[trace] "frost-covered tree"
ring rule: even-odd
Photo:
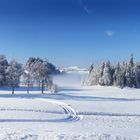
[[[47,61],[46,61],[39,59],[35,62],[34,67],[34,76],[37,81],[38,79],[41,84],[41,90],[43,94],[44,92],[44,88],[46,81],[47,83],[49,71],[47,65]]]
[[[23,81],[24,85],[27,85],[27,92],[29,95],[29,90],[31,86],[31,84],[32,86],[34,82],[32,81],[34,81],[33,78],[33,66],[36,60],[36,58],[31,58],[33,57],[29,58],[25,65],[23,69],[24,69],[23,76]]]
[[[18,87],[20,83],[20,77],[22,73],[22,68],[21,64],[20,64],[14,60],[12,60],[9,64],[8,68],[7,69],[7,73],[6,77],[7,85],[11,87],[12,89],[12,94],[14,94],[14,91],[15,87]]]
[[[104,67],[102,79],[103,83],[103,85],[110,86],[111,86],[113,82],[111,70],[110,62],[109,61],[105,63],[105,67]]]
[[[119,64],[121,63],[118,63],[115,69],[115,71],[113,77],[114,85],[122,88],[125,86],[125,71],[122,66],[122,65]]]
[[[116,66],[112,66],[109,61],[105,63],[102,63],[98,68],[92,67],[90,67],[90,69],[88,77],[85,83],[85,84],[90,85],[96,85],[98,84],[104,86],[109,86],[114,85],[122,88],[125,87],[131,87],[140,88],[140,65],[134,63],[133,54],[132,54],[128,63],[124,62],[122,64],[118,63]]]
[[[91,73],[94,67],[93,63],[90,67],[89,72],[90,73]]]
[[[43,94],[45,86],[45,85],[49,85],[53,82],[49,79],[51,79],[50,76],[50,74],[55,74],[59,73],[59,72],[54,65],[50,63],[46,60],[40,59],[42,58],[29,58],[29,59],[26,64],[25,67],[25,72],[26,72],[25,76],[27,80],[26,80],[28,84],[27,84],[29,87],[30,83],[33,83],[30,81],[32,81],[36,82],[32,84],[35,84],[35,83],[39,85],[39,88],[41,85],[41,90]]]
[[[104,61],[98,69],[98,74],[97,74],[99,78],[99,83],[98,81],[99,85],[104,85],[103,75],[104,75],[105,62]]]
[[[126,82],[125,80],[126,84],[125,82],[126,86],[131,87],[136,87],[136,81],[135,68],[134,64],[133,55],[131,55],[129,63],[126,65],[126,69],[125,78]]]
[[[140,88],[140,64],[137,64],[135,68],[136,80],[136,87],[139,88]]]
[[[4,55],[0,55],[0,87],[5,86],[6,86],[6,70],[8,66],[8,62],[5,56]]]
[[[93,85],[98,85],[99,83],[99,77],[98,72],[96,68],[94,68],[93,64],[90,68],[90,69],[87,81],[83,84],[88,85],[90,86]]]

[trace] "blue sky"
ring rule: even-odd
[[[140,59],[140,54],[139,56],[140,48],[140,0],[0,0],[0,53],[6,55],[10,59],[15,58],[24,63],[28,57],[33,56],[37,56],[48,59],[52,62],[59,66],[77,65],[82,66],[89,66],[93,62],[97,63],[105,59],[105,60],[109,59],[114,62],[118,61],[127,60],[127,59],[131,53],[134,53],[135,58],[138,62]]]

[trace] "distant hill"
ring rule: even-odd
[[[77,66],[69,66],[71,67],[64,68],[59,71],[66,72],[87,72],[89,70],[85,68],[81,68]]]

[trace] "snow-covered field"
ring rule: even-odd
[[[51,95],[49,93],[44,95],[40,94],[40,91],[32,91],[30,95],[28,95],[23,91],[17,91],[15,95],[11,95],[11,91],[0,91],[0,140],[140,140],[140,89],[131,89],[127,88],[123,90],[115,87],[102,87],[98,86],[92,87],[81,87],[81,82],[86,75],[87,75],[87,71],[74,71],[70,72],[70,71],[65,74],[58,76],[54,76],[54,82],[59,85],[61,89],[59,93]]]

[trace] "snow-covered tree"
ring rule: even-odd
[[[59,72],[54,65],[50,63],[46,60],[44,60],[40,58],[29,58],[29,59],[26,64],[25,67],[26,72],[25,76],[27,80],[26,80],[28,84],[29,87],[30,83],[33,83],[30,81],[36,81],[34,82],[40,86],[38,87],[41,87],[42,94],[44,91],[44,89],[46,85],[49,85],[53,82],[49,79],[51,79],[50,76],[50,74],[55,74],[59,73]]]
[[[96,68],[92,66],[90,68],[89,74],[87,79],[85,83],[85,84],[90,85],[97,85],[97,84],[105,86],[109,86],[114,85],[122,88],[125,87],[133,87],[137,88],[140,87],[140,67],[139,65],[134,63],[133,54],[132,54],[128,63],[124,62],[122,64],[118,63],[116,66],[112,66],[109,61],[100,65],[100,67]]]
[[[90,85],[88,86],[94,85],[98,85],[99,83],[99,76],[97,72],[97,70],[98,69],[94,68],[93,64],[90,68],[88,77],[84,84],[85,85]]]
[[[7,67],[7,72],[6,79],[8,86],[10,86],[12,89],[12,94],[14,94],[14,91],[15,87],[18,87],[20,83],[20,77],[22,73],[22,68],[21,64],[20,64],[14,60],[12,60],[9,64],[8,69]]]
[[[125,80],[126,83],[126,86],[131,87],[136,87],[136,81],[135,68],[134,64],[133,55],[131,55],[129,63],[126,65],[126,69],[125,78],[126,82]]]
[[[113,82],[111,70],[110,62],[109,61],[105,63],[105,67],[104,67],[102,79],[103,81],[103,85],[110,86],[111,86]]]
[[[103,75],[104,75],[105,62],[104,61],[98,69],[98,74],[97,74],[99,78],[99,83],[98,81],[99,85],[104,85]]]
[[[43,94],[44,92],[44,88],[46,81],[47,83],[48,76],[48,72],[47,61],[41,60],[41,59],[37,61],[36,61],[34,65],[34,76],[37,81],[38,79],[41,84],[41,90]]]
[[[92,64],[89,69],[89,73],[91,73],[94,67],[94,65]]]
[[[121,63],[118,63],[115,69],[115,71],[113,77],[114,85],[122,88],[125,86],[125,72],[123,68],[120,64]]]
[[[137,64],[135,68],[136,80],[136,87],[139,88],[140,88],[140,64]]]
[[[33,57],[29,58],[25,65],[23,69],[24,69],[23,74],[23,79],[22,77],[24,85],[27,85],[27,92],[29,95],[29,90],[31,86],[31,84],[32,86],[34,82],[32,81],[34,81],[33,78],[33,73],[32,75],[33,71],[33,64],[35,63],[36,59],[37,58],[31,58]]]
[[[8,62],[5,56],[4,55],[0,55],[0,87],[5,86],[6,86],[6,70],[8,66]]]

